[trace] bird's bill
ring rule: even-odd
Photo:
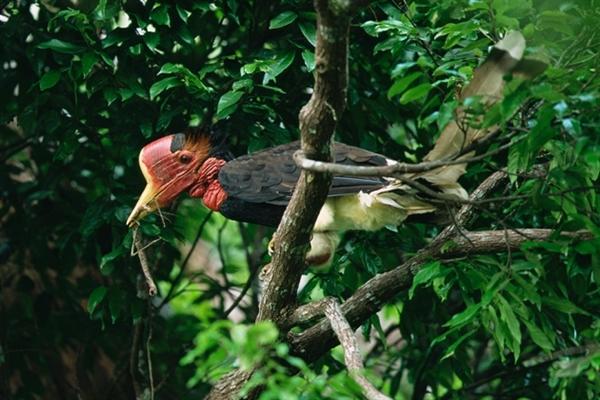
[[[176,134],[162,137],[146,145],[139,153],[138,162],[141,171],[147,184],[126,222],[130,228],[148,214],[171,203],[174,199],[194,184],[198,177],[197,171],[209,155],[210,143],[208,138],[203,136],[198,138],[193,142],[187,142],[183,134]]]
[[[159,205],[157,199],[158,195],[160,192],[160,188],[155,187],[152,183],[147,183],[146,187],[140,196],[135,206],[129,216],[126,223],[128,227],[132,227],[136,223],[145,217],[145,216],[159,208]]]

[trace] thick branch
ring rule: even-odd
[[[329,300],[329,298],[322,298],[324,299],[317,300],[313,302],[301,305],[296,308],[291,316],[290,315],[289,325],[294,326],[294,325],[305,324],[323,316],[324,315],[323,311],[325,306]]]
[[[347,59],[349,16],[341,11],[339,4],[325,0],[315,0],[315,7],[317,11],[317,31],[315,84],[313,93],[309,101],[300,112],[299,119],[301,135],[301,150],[312,159],[327,161],[331,159],[331,137],[335,128],[338,118],[342,114],[346,101],[347,79]],[[280,328],[286,329],[282,325],[290,311],[295,306],[298,284],[305,267],[305,257],[314,223],[327,195],[331,180],[331,175],[309,171],[302,171],[290,202],[274,237],[274,253],[271,265],[271,278],[266,286],[259,309],[258,320],[272,319]]]
[[[309,101],[300,111],[299,120],[301,135],[301,150],[311,159],[322,161],[331,161],[331,138],[338,120],[345,108],[347,85],[347,57],[350,14],[360,1],[322,0],[313,0],[317,14],[317,41],[315,51],[315,81],[313,93]],[[273,239],[274,252],[271,264],[270,278],[267,283],[259,307],[258,320],[271,320],[284,332],[287,328],[286,323],[296,304],[296,296],[300,278],[305,268],[305,255],[308,249],[311,232],[318,214],[325,201],[331,181],[330,174],[308,171],[302,171],[293,194]],[[207,399],[224,399],[237,397],[240,389],[250,377],[251,373],[238,370],[220,379],[209,395]]]
[[[545,241],[556,233],[549,229],[524,229],[509,231],[466,232],[461,230],[461,226],[467,223],[474,216],[474,206],[469,204],[462,207],[454,218],[455,224],[447,227],[427,246],[410,259],[398,267],[374,277],[359,288],[341,307],[351,327],[357,327],[381,309],[383,305],[391,301],[402,291],[410,288],[414,275],[423,264],[433,259],[439,259],[468,254],[475,254],[506,250],[507,248],[516,249],[525,241]],[[288,338],[295,353],[307,360],[316,359],[336,344],[335,336],[328,321],[323,320],[298,335],[289,334]],[[495,190],[507,175],[499,170],[486,179],[471,195],[470,200],[479,200]],[[559,234],[564,236],[586,240],[592,238],[588,232],[579,231]],[[450,240],[455,246],[446,246]]]
[[[342,306],[345,315],[351,326],[356,327],[378,311],[385,302],[393,298],[402,290],[410,287],[414,271],[435,254],[449,238],[455,237],[461,226],[467,222],[473,215],[473,205],[469,204],[462,207],[454,218],[455,224],[444,229],[433,241],[405,263],[385,273],[376,276],[360,287]],[[334,346],[336,342],[329,324],[325,321],[321,321],[298,335],[290,335],[289,340],[295,352],[306,359],[313,359],[317,358]],[[500,171],[489,176],[470,196],[470,200],[479,200],[496,189],[507,175]]]
[[[517,250],[525,241],[538,242],[545,241],[554,236],[561,236],[583,240],[593,239],[593,235],[587,231],[565,232],[557,232],[551,229],[521,229],[510,231],[498,231],[462,232],[442,241],[434,240],[431,245],[425,248],[405,263],[387,272],[377,275],[362,286],[341,306],[347,320],[355,328],[362,324],[385,304],[391,301],[402,291],[410,288],[413,276],[423,264],[433,259],[441,259],[461,256],[504,251],[508,249]],[[320,322],[298,335],[289,334],[289,339],[295,352],[308,360],[316,359],[337,344],[334,332],[328,321],[322,319]],[[454,244],[448,247],[442,246],[451,240]],[[308,305],[303,308],[308,309]]]
[[[444,253],[437,256],[441,258],[446,258],[472,254],[476,254],[494,252],[499,252],[509,249],[518,249],[524,243],[528,241],[535,242],[547,241],[553,236],[560,236],[582,240],[588,240],[593,239],[592,233],[588,231],[560,232],[550,229],[515,229],[509,230],[470,232],[463,232],[465,236],[458,236],[452,240],[453,244],[452,249],[446,249]]]
[[[360,353],[353,329],[345,318],[341,309],[337,301],[333,299],[327,299],[324,303],[324,313],[330,323],[332,328],[344,351],[344,359],[350,375],[354,381],[358,383],[367,399],[372,400],[391,400],[390,397],[386,396],[377,390],[371,383],[362,373],[364,366]]]

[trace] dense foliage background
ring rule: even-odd
[[[161,293],[155,300],[146,300],[137,258],[129,256],[133,236],[123,224],[144,183],[136,164],[139,149],[153,138],[194,125],[216,123],[229,137],[233,153],[242,154],[298,138],[297,113],[310,94],[314,64],[315,16],[310,1],[178,1],[48,0],[40,2],[1,1],[0,9],[0,399],[130,399],[135,397],[169,399],[202,398],[220,376],[238,366],[261,365],[250,384],[266,386],[261,399],[357,398],[361,391],[347,375],[339,347],[312,365],[292,355],[271,324],[253,325],[259,292],[257,270],[269,260],[265,250],[271,232],[265,228],[226,221],[191,199],[142,223],[143,234],[161,239],[148,250]],[[597,1],[421,0],[373,2],[354,18],[351,33],[348,107],[340,122],[336,139],[406,161],[418,161],[428,150],[456,106],[455,95],[494,42],[510,29],[521,29],[528,41],[528,51],[550,67],[532,83],[510,82],[505,100],[494,112],[503,126],[521,129],[511,149],[472,165],[461,183],[470,190],[493,171],[507,166],[511,178],[502,195],[517,197],[482,205],[473,229],[539,227],[573,231],[583,229],[599,236],[600,110],[599,48],[600,5]],[[416,276],[413,287],[362,327],[367,374],[382,391],[395,398],[532,398],[591,399],[600,396],[600,240],[576,241],[557,235],[552,241],[524,245],[520,251],[467,257],[447,262],[432,261]],[[344,299],[373,275],[397,265],[424,245],[440,228],[415,222],[384,233],[347,233],[330,272],[308,273],[299,297],[305,302],[328,295]],[[549,171],[543,177],[523,175],[537,163]]]

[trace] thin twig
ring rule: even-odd
[[[324,313],[328,320],[344,351],[344,359],[349,373],[353,380],[358,383],[367,399],[372,400],[391,400],[391,398],[380,392],[362,373],[364,366],[355,335],[353,330],[344,315],[338,302],[333,299],[329,298],[322,302],[324,306]]]
[[[243,299],[250,288],[260,268],[251,268],[250,275],[242,290],[238,296],[237,296],[233,302],[224,313],[225,317],[228,317],[231,312],[236,308]]]
[[[138,256],[148,290],[148,295],[152,297],[156,295],[158,291],[151,274],[147,257],[145,251],[146,245],[145,247],[140,235],[138,235],[138,230],[137,228],[133,230],[133,238],[134,244],[136,248],[136,252]]]
[[[169,290],[162,301],[158,307],[159,310],[171,299],[179,282],[183,276],[185,272],[186,267],[193,253],[201,238],[204,229],[211,217],[213,212],[211,210],[204,218],[200,224],[193,242],[187,254],[182,263],[179,271],[177,275],[173,281]]]
[[[229,280],[227,274],[227,270],[225,256],[223,249],[222,240],[223,233],[229,221],[230,220],[226,219],[221,226],[218,231],[217,248],[221,265],[221,273],[225,286],[229,287],[230,285]]]
[[[256,246],[255,251],[251,255],[248,250],[250,244],[245,236],[242,227],[241,222],[238,226],[242,240],[245,250],[246,259],[250,273],[248,278],[242,290],[238,296],[225,312],[225,317],[229,316],[229,315],[239,304],[243,299],[251,287],[260,269],[259,261],[257,261],[256,251],[258,250],[258,246]],[[258,257],[261,257],[262,252],[261,250],[261,254],[258,254]]]
[[[347,165],[318,161],[306,158],[301,151],[297,151],[294,155],[294,159],[297,165],[303,169],[318,172],[327,172],[338,175],[359,176],[367,176],[372,177],[377,176],[390,177],[408,173],[420,173],[430,171],[441,167],[475,162],[499,153],[507,149],[527,136],[523,136],[513,141],[505,144],[497,148],[480,155],[467,158],[459,158],[472,150],[472,146],[467,146],[459,152],[447,158],[431,161],[427,161],[415,164],[403,163],[398,162],[394,164],[382,166],[363,166]]]
[[[150,400],[154,400],[154,393],[155,395],[153,372],[152,361],[150,348],[153,330],[152,329],[152,320],[153,314],[151,301],[148,298],[148,322],[147,320],[148,328],[148,333],[146,341],[146,355],[148,371],[149,380]]]
[[[570,357],[593,353],[600,351],[600,343],[595,342],[586,345],[576,346],[556,351],[546,354],[541,354],[530,358],[524,361],[523,364],[524,367],[530,367],[556,360],[562,357]]]
[[[264,255],[267,251],[262,244],[263,242],[265,227],[259,226],[254,236],[252,245],[246,236],[246,232],[242,223],[238,223],[238,227],[245,251],[246,260],[250,273],[250,275],[242,291],[244,294],[252,288],[254,288],[253,292],[252,290],[248,313],[249,320],[255,318],[258,308],[258,283],[256,279],[262,265],[262,260]],[[253,247],[253,251],[250,253],[251,246]]]
[[[569,357],[578,356],[595,352],[600,350],[600,343],[590,343],[590,344],[572,347],[556,351],[546,354],[536,355],[525,360],[520,365],[514,366],[507,370],[506,369],[496,372],[488,373],[491,371],[486,371],[486,374],[465,387],[460,392],[471,392],[491,381],[515,373],[520,374],[524,374],[525,370],[542,366],[564,357]],[[452,394],[457,392],[448,392]]]
[[[137,369],[137,359],[138,355],[139,341],[141,333],[141,322],[138,322],[134,327],[132,343],[130,351],[129,368],[130,375],[135,396],[136,399],[141,399],[141,393],[142,395],[141,387],[137,379],[136,373]]]

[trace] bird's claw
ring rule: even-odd
[[[274,239],[271,239],[268,244],[267,250],[270,257],[272,257],[274,252]]]

